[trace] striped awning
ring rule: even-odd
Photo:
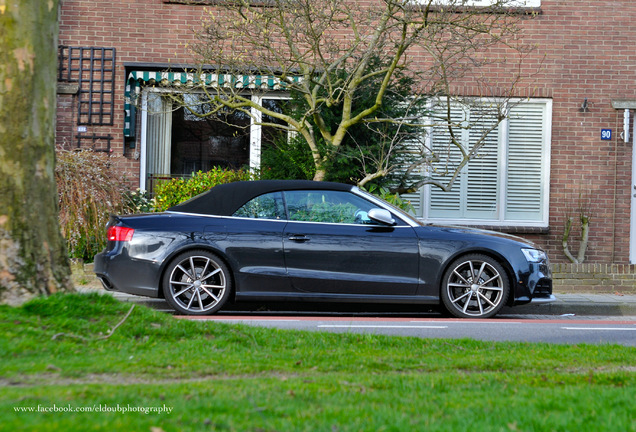
[[[142,87],[147,85],[158,86],[201,85],[212,87],[220,86],[239,89],[251,89],[265,91],[285,90],[290,84],[299,82],[301,77],[295,76],[288,81],[284,81],[279,77],[272,75],[242,75],[207,73],[173,72],[156,72],[139,70],[130,72],[126,81],[124,106],[125,110],[124,137],[131,137],[135,136],[135,125],[137,101]]]

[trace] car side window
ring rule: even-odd
[[[288,191],[284,193],[290,220],[297,221],[351,224],[375,224],[368,217],[368,213],[370,209],[374,208],[373,204],[366,200],[351,193],[342,191],[327,191],[312,190],[308,191]]]
[[[281,192],[275,192],[258,196],[249,201],[236,211],[232,216],[240,217],[262,219],[286,219],[284,206]]]

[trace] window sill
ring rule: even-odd
[[[485,13],[493,13],[491,7],[487,6],[457,6],[451,9],[441,6],[431,6],[429,12],[438,12],[449,11],[455,13],[480,13],[481,10]],[[510,6],[493,12],[496,14],[527,15],[538,15],[542,14],[542,10],[540,6],[517,7]],[[195,6],[216,5],[216,4],[227,3],[227,0],[162,0],[166,4],[179,4]],[[260,5],[265,6],[271,5],[271,0],[253,0],[249,2],[256,7]],[[414,4],[410,7],[416,9],[418,8],[423,9],[423,5]]]
[[[465,13],[479,14],[479,13],[499,15],[499,14],[520,15],[542,15],[542,10],[540,6],[516,7],[511,6],[502,8],[495,10],[490,6],[465,6],[445,7],[438,5],[429,7],[429,12],[447,12],[460,14]],[[415,4],[410,7],[417,10],[421,10],[425,9],[425,5],[415,5]]]
[[[163,0],[163,3],[168,4],[178,4],[194,6],[203,6],[216,5],[224,3],[227,3],[227,0]],[[264,6],[271,5],[271,1],[267,0],[252,0],[249,4],[256,6]]]

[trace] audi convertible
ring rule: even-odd
[[[200,315],[216,313],[228,302],[334,302],[425,305],[439,305],[458,318],[491,318],[504,307],[553,300],[550,268],[546,253],[524,239],[499,233],[474,229],[426,224],[380,199],[354,186],[336,183],[305,181],[249,181],[220,185],[164,212],[111,217],[107,227],[108,243],[106,249],[95,257],[95,272],[106,289],[144,296],[163,298],[180,314]]]

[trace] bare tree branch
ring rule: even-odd
[[[448,157],[452,148],[462,156],[453,166],[449,160],[447,181],[422,176],[414,183],[397,185],[395,190],[408,191],[428,183],[449,190],[466,164],[479,155],[488,134],[505,118],[515,91],[525,77],[520,66],[531,47],[519,43],[519,21],[522,16],[507,8],[514,0],[498,0],[491,7],[467,8],[462,0],[449,0],[444,7],[434,0],[381,0],[371,3],[360,0],[270,0],[266,4],[249,0],[216,3],[207,9],[207,16],[198,33],[198,43],[189,47],[202,66],[200,72],[231,76],[275,76],[277,88],[301,95],[302,109],[294,116],[269,110],[251,99],[253,94],[266,94],[272,88],[250,82],[248,87],[230,80],[213,87],[205,85],[203,79],[186,90],[203,93],[211,109],[205,115],[216,115],[224,109],[239,110],[253,117],[254,110],[281,122],[266,125],[301,134],[310,148],[315,167],[315,180],[324,180],[329,158],[338,153],[352,127],[363,124],[376,126],[382,123],[407,126],[410,132],[388,137],[381,155],[364,161],[364,172],[358,183],[362,185],[400,170],[409,173],[425,170],[442,157],[428,150],[408,166],[398,166],[393,155],[404,150],[405,135],[414,136],[416,129],[422,137],[430,128],[444,126],[449,140]],[[435,123],[413,118],[376,118],[397,78],[398,73],[414,80],[413,98],[432,97],[446,106],[443,114]],[[451,121],[451,108],[458,103],[470,103],[469,99],[457,97],[458,89],[468,77],[474,90],[470,96],[495,98],[496,121],[468,148],[461,142],[459,130],[473,126],[469,123],[458,124]],[[488,75],[488,66],[505,63],[510,74],[508,82]],[[375,96],[369,105],[359,106],[359,94],[370,82],[375,84]],[[335,106],[341,113],[334,128],[327,115]]]

